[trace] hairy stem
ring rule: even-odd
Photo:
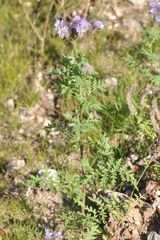
[[[85,215],[85,211],[86,199],[86,186],[84,183],[83,188],[83,196],[82,207],[81,211],[83,215]],[[84,226],[83,227],[84,229]]]
[[[83,147],[82,136],[80,136],[80,159],[84,158],[83,157]],[[80,104],[80,123],[82,123],[83,117],[83,106],[84,105]],[[80,134],[82,135],[81,132]]]
[[[85,214],[85,210],[86,198],[86,186],[84,183],[83,188],[83,195],[82,206],[81,211],[83,215]],[[82,134],[80,133],[81,134],[80,137],[80,157],[81,161],[83,157],[83,150],[84,146],[83,145]],[[83,104],[80,104],[80,115],[79,120],[80,118],[80,123],[82,123],[83,117]],[[83,170],[83,174],[85,174],[84,172]],[[83,227],[84,229],[84,226]]]
[[[127,103],[130,111],[132,115],[137,116],[137,111],[132,101],[132,95],[133,91],[136,87],[136,85],[132,85],[130,89],[128,91],[126,97]]]

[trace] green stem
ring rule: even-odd
[[[76,40],[73,40],[72,42],[75,55],[76,57],[77,55],[77,44]]]
[[[76,105],[73,97],[72,99],[73,106],[74,110],[74,113],[76,113]]]
[[[138,187],[139,184],[145,173],[149,167],[150,167],[151,163],[155,161],[155,159],[154,159],[149,162],[147,164],[139,178],[136,185],[132,191],[130,197],[133,197],[133,195],[135,191],[136,187]]]
[[[83,157],[83,148],[82,135],[80,130],[80,159],[84,158]],[[80,123],[82,123],[83,117],[83,106],[84,105],[80,104]]]
[[[81,211],[83,215],[85,215],[85,211],[86,199],[86,184],[84,184],[83,187],[83,198]],[[83,147],[84,149],[83,143],[81,131],[80,132],[80,143],[79,141],[80,145],[80,158],[82,161],[83,155]],[[83,117],[83,104],[80,104],[80,115],[79,120],[80,118],[80,123],[82,123]],[[84,170],[83,171],[83,175],[85,175]],[[84,226],[83,227],[84,229]]]

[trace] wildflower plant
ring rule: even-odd
[[[72,113],[63,113],[64,124],[53,123],[47,126],[48,131],[52,128],[61,129],[72,144],[75,152],[79,153],[79,161],[76,168],[69,168],[59,171],[59,181],[58,186],[62,194],[71,204],[64,207],[62,216],[64,221],[65,229],[67,232],[67,239],[86,239],[91,240],[106,234],[103,228],[107,221],[109,215],[111,212],[116,219],[117,213],[121,214],[122,209],[118,203],[111,194],[110,198],[96,195],[96,192],[100,189],[108,189],[115,190],[122,186],[124,182],[129,182],[136,187],[136,182],[133,173],[127,169],[127,165],[123,161],[123,159],[116,159],[114,149],[109,143],[109,139],[102,129],[100,118],[96,117],[103,109],[103,104],[102,100],[106,90],[106,86],[103,80],[99,79],[98,73],[95,72],[82,52],[78,51],[73,44],[74,50],[70,53],[63,56],[60,66],[50,72],[58,77],[54,84],[59,88],[62,96],[67,99],[68,106]],[[103,23],[99,20],[90,21],[81,16],[77,15],[68,20],[56,19],[55,24],[55,29],[59,37],[70,39],[71,41],[84,36],[87,33],[102,29],[104,27]]]

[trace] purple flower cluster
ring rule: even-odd
[[[85,33],[94,31],[95,30],[99,30],[104,28],[104,25],[102,21],[98,20],[90,21],[84,18],[83,16],[76,15],[69,21],[67,21],[63,19],[62,20],[56,19],[54,26],[55,26],[55,29],[59,37],[63,38],[65,37],[67,38],[72,35],[73,32],[75,32],[78,38],[79,37],[83,37]]]
[[[60,38],[68,37],[70,34],[70,28],[69,24],[66,20],[62,19],[63,20],[56,19],[54,26],[55,26],[55,29]]]
[[[77,15],[73,17],[72,20],[72,29],[74,29],[79,37],[83,37],[86,32],[91,30],[91,23],[87,20],[81,16]]]
[[[63,238],[62,232],[53,231],[53,230],[49,228],[49,226],[48,226],[46,227],[45,228],[45,235],[44,240],[62,240]]]
[[[103,22],[99,20],[95,20],[95,22],[94,20],[92,24],[94,29],[103,29],[104,27],[104,26]]]
[[[150,8],[150,12],[154,15],[157,22],[158,23],[160,23],[160,0],[155,1],[151,0],[149,3]]]

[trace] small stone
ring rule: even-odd
[[[25,161],[22,159],[16,159],[18,160],[14,160],[9,163],[6,168],[7,172],[12,172],[17,171],[24,167],[25,165]]]
[[[46,117],[43,121],[43,126],[45,127],[49,125],[50,123],[51,125],[51,121],[48,119]]]
[[[10,111],[14,111],[15,106],[14,101],[13,99],[8,99],[7,104],[8,108]]]
[[[138,43],[139,40],[140,42],[140,34],[142,31],[142,27],[140,23],[135,19],[130,17],[126,17],[123,21],[124,29],[125,27],[126,33],[125,38],[127,39],[132,38],[132,40]]]
[[[42,169],[44,170],[39,170],[38,173],[39,176],[42,177],[45,175],[46,175],[46,180],[47,182],[50,178],[55,184],[57,176],[57,171],[54,169]]]
[[[54,137],[60,135],[60,131],[56,131],[56,130],[52,128],[49,133],[50,136]]]
[[[113,77],[106,77],[105,81],[107,88],[113,88],[117,87],[118,82],[117,78]]]
[[[159,216],[160,216],[160,205],[158,205],[156,209]]]
[[[20,129],[19,129],[18,133],[21,135],[25,134],[24,133],[24,129],[22,128]]]
[[[131,3],[140,7],[143,7],[147,1],[148,0],[129,0]]]
[[[84,72],[91,74],[95,72],[94,67],[88,63],[84,64],[84,65],[82,69]]]
[[[39,82],[41,82],[43,78],[43,74],[44,73],[40,72],[37,74],[37,78]]]
[[[142,158],[141,160],[137,162],[137,165],[140,166],[144,166],[144,162]]]
[[[53,92],[50,90],[52,89],[48,89],[46,95],[46,96],[49,100],[53,100],[54,98]]]
[[[43,123],[44,119],[42,118],[44,117],[38,116],[36,117],[38,122],[41,123]]]
[[[67,163],[72,166],[77,166],[78,162],[79,164],[80,155],[79,154],[75,152],[71,152],[67,157],[65,160],[65,163]]]
[[[24,5],[26,7],[32,7],[32,3],[30,2],[25,2]]]
[[[153,155],[149,155],[145,158],[148,160],[150,160],[152,156]]]
[[[46,131],[43,129],[42,129],[39,134],[40,134],[40,137],[46,137]]]
[[[147,238],[147,240],[160,240],[160,235],[158,234],[154,231],[150,232],[150,233]]]
[[[52,144],[53,142],[52,138],[51,140],[50,138],[48,141],[49,144]]]
[[[139,156],[135,154],[131,154],[130,157],[133,162],[137,161],[139,157]]]
[[[108,20],[115,21],[117,17],[115,16],[116,15],[110,12],[108,12],[107,15],[107,17],[110,19]]]
[[[115,12],[117,16],[118,17],[122,17],[124,13],[124,11],[122,7],[114,7]]]

